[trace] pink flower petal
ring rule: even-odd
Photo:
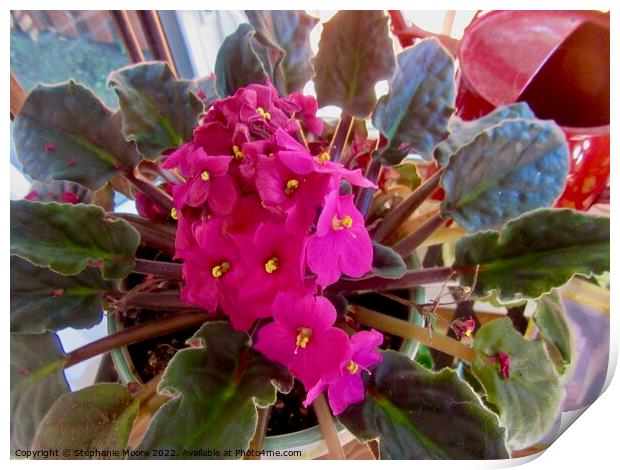
[[[262,327],[258,332],[258,338],[254,348],[266,356],[267,358],[285,365],[287,365],[294,356],[294,352],[296,347],[295,340],[296,332],[285,325],[278,322],[272,322]]]
[[[307,407],[311,405],[314,400],[323,392],[328,388],[328,384],[320,380],[319,380],[315,386],[308,390],[306,398],[303,403],[303,406],[307,408]]]
[[[230,214],[234,208],[240,196],[239,190],[231,177],[227,175],[215,177],[211,180],[211,187],[208,200],[209,207],[210,207],[214,214],[221,215]]]
[[[317,284],[324,288],[336,282],[341,277],[341,270],[338,262],[338,258],[333,258],[338,249],[338,244],[337,239],[330,237],[319,237],[313,234],[308,241],[306,254],[308,266],[313,273],[317,274]]]
[[[297,354],[295,354],[288,364],[289,369],[304,385],[308,389],[314,386],[322,376],[331,377],[339,375],[342,358],[347,354],[349,346],[348,337],[344,331],[336,328],[328,328],[330,329],[319,332],[313,334],[305,348],[299,348]]]
[[[277,156],[282,163],[292,171],[301,175],[305,175],[313,172],[317,168],[318,164],[307,151],[296,151],[282,150],[277,153]]]
[[[376,349],[382,344],[384,339],[381,333],[373,329],[369,331],[363,331],[356,333],[350,338],[351,346],[351,360],[363,367],[367,369],[376,364],[382,362],[383,357]]]
[[[329,403],[332,410],[335,415],[338,415],[345,411],[347,407],[351,404],[363,401],[365,396],[364,386],[360,373],[352,374],[347,371],[343,373],[342,378],[329,386],[328,395]]]
[[[360,277],[372,271],[372,261],[373,257],[372,242],[368,233],[363,226],[358,230],[350,230],[339,238],[339,268],[341,272],[351,277]]]

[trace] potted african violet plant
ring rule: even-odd
[[[609,219],[551,207],[565,185],[569,167],[566,140],[554,121],[539,121],[524,103],[501,108],[473,122],[454,117],[454,60],[436,40],[425,40],[396,54],[385,13],[341,11],[323,26],[318,52],[314,58],[307,38],[318,21],[300,11],[255,12],[224,42],[217,56],[215,76],[192,82],[175,78],[165,63],[141,63],[113,72],[107,80],[119,97],[119,109],[110,110],[87,88],[74,82],[39,86],[29,94],[14,124],[15,148],[25,173],[37,181],[24,201],[11,201],[11,448],[13,456],[38,458],[232,458],[284,455],[287,440],[264,447],[266,430],[287,434],[299,429],[279,426],[299,421],[302,429],[316,424],[309,415],[314,408],[331,457],[343,456],[336,430],[345,429],[361,442],[377,442],[376,455],[386,459],[503,459],[535,445],[551,430],[562,408],[562,375],[570,364],[570,336],[555,289],[577,276],[609,271]],[[104,382],[70,392],[63,370],[87,359],[112,350],[123,383]],[[104,310],[112,327],[108,337],[65,353],[56,333],[65,327],[87,328],[99,323]],[[470,305],[481,297],[509,307],[507,316],[477,315]],[[343,111],[335,126],[316,117],[317,108],[335,104]],[[440,170],[422,183],[415,168],[434,159]],[[119,196],[135,200],[138,215],[114,211]],[[376,101],[375,84],[389,79],[389,93]],[[312,78],[317,99],[300,92]],[[416,260],[421,247],[431,247],[420,265]],[[522,315],[528,302],[535,307],[531,319]],[[525,330],[533,323],[539,330],[536,340]],[[453,247],[453,256],[442,256],[441,245]],[[428,202],[441,187],[442,202]],[[423,287],[435,287],[434,294],[425,297]]]

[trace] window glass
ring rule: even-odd
[[[11,70],[26,91],[30,91],[38,83],[56,83],[65,81],[71,78],[88,86],[110,106],[116,106],[116,98],[114,92],[106,86],[106,80],[109,72],[128,64],[129,61],[108,11],[25,11],[13,10],[11,14],[10,47]]]

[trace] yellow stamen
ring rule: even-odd
[[[286,185],[285,192],[287,196],[290,196],[298,189],[299,185],[299,181],[295,179],[292,179],[287,181]]]
[[[225,261],[220,264],[213,267],[211,272],[213,277],[218,278],[222,276],[229,270],[231,266],[229,262]]]
[[[233,145],[233,150],[234,158],[238,160],[244,159],[245,155],[237,145]]]
[[[354,374],[358,372],[359,366],[358,364],[351,360],[347,365],[346,367],[348,371],[352,374]]]
[[[329,153],[325,152],[322,153],[316,157],[317,162],[323,165],[327,162],[331,160],[331,157]]]
[[[265,263],[264,267],[266,272],[270,274],[276,271],[279,267],[279,259],[276,257],[272,257]]]
[[[301,327],[298,329],[298,333],[296,337],[296,348],[294,352],[296,354],[299,348],[305,349],[307,346],[312,335],[312,329],[305,327]]]
[[[205,181],[209,181],[210,177],[210,173],[207,171],[203,171],[201,174],[201,179]]]
[[[266,120],[270,120],[271,118],[271,117],[270,113],[265,111],[262,107],[258,107],[256,111],[259,114]]]
[[[176,209],[177,208],[172,208],[170,213],[171,217],[175,220],[178,220],[178,213]]]
[[[346,215],[341,219],[338,218],[335,214],[332,220],[332,225],[333,229],[337,231],[346,228],[351,228],[353,222],[352,218],[348,215]]]

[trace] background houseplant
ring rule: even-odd
[[[563,189],[568,167],[566,142],[554,122],[538,120],[524,103],[503,108],[469,123],[454,117],[454,61],[434,39],[394,54],[384,12],[341,12],[325,24],[317,56],[312,59],[307,38],[316,21],[301,12],[249,12],[250,25],[242,25],[221,47],[216,66],[217,76],[193,82],[176,80],[164,63],[148,63],[115,71],[108,80],[120,98],[120,110],[110,111],[88,89],[74,83],[39,87],[29,95],[15,123],[16,150],[27,174],[42,182],[25,201],[11,202],[12,294],[12,450],[58,448],[104,450],[109,457],[119,457],[133,438],[138,450],[167,449],[148,458],[239,457],[234,450],[259,449],[275,391],[288,392],[293,378],[280,363],[299,370],[270,349],[258,346],[273,362],[252,348],[261,343],[261,333],[276,324],[286,308],[274,308],[276,320],[234,317],[227,305],[218,310],[201,304],[211,291],[198,282],[204,268],[179,248],[180,237],[200,238],[180,227],[187,217],[180,190],[195,181],[201,198],[211,183],[229,175],[209,166],[193,169],[197,159],[176,149],[203,148],[208,166],[215,156],[245,161],[255,143],[276,139],[276,157],[292,150],[317,162],[307,174],[323,174],[320,166],[351,181],[322,194],[338,201],[353,199],[365,226],[342,214],[330,219],[334,231],[357,227],[356,240],[371,232],[372,272],[321,282],[322,270],[306,249],[312,292],[338,312],[336,328],[349,334],[369,328],[413,340],[449,355],[433,360],[451,367],[436,373],[394,351],[385,351],[365,370],[364,362],[345,362],[339,378],[321,376],[332,402],[331,386],[348,373],[364,379],[364,399],[349,399],[338,418],[360,440],[378,439],[383,458],[508,458],[510,451],[534,445],[552,427],[562,400],[561,376],[570,362],[570,339],[554,289],[575,275],[609,271],[609,220],[568,210],[547,209]],[[102,384],[68,394],[62,370],[101,352],[188,329],[196,334],[171,362],[160,358],[162,367],[144,387]],[[204,151],[218,139],[200,142],[200,131],[219,118],[214,110],[245,101],[248,90],[270,90],[269,107],[254,105],[249,115],[236,110],[223,126],[248,124],[249,139],[227,142],[228,155]],[[115,316],[143,315],[140,323],[65,355],[54,332],[67,326],[87,327],[99,322],[102,307]],[[437,317],[444,303],[466,304],[471,298],[489,295],[512,309],[510,317],[484,322],[471,311],[442,323]],[[428,240],[455,242],[454,262],[435,261],[433,267],[411,268],[403,261]],[[313,99],[296,94],[313,75],[319,105],[337,105],[343,110],[338,126],[321,131]],[[387,299],[415,308],[429,327],[417,326],[394,317],[387,301],[369,308],[358,295],[379,292]],[[411,153],[435,160],[442,169],[421,184],[413,164],[402,160]],[[215,220],[232,193],[215,191],[195,204]],[[523,302],[536,302],[535,320],[541,333],[536,341],[523,338]],[[113,192],[136,198],[141,216],[113,213]],[[394,296],[392,291],[436,284],[439,292],[425,300]],[[332,424],[323,394],[314,405],[334,453],[338,444],[328,437]],[[231,266],[219,261],[205,269],[207,279],[224,277]],[[376,102],[374,84],[390,78],[390,93]],[[441,186],[446,194],[440,205],[424,202]],[[265,204],[257,170],[248,177]],[[284,181],[290,197],[301,181],[289,176]],[[225,245],[219,241],[198,253],[209,257]],[[354,168],[361,168],[379,191],[357,178]],[[268,275],[281,267],[273,256],[264,265]],[[296,339],[298,349],[313,339],[303,330]],[[369,122],[382,133],[380,139],[367,138]],[[341,256],[355,261],[361,252],[346,249]],[[323,217],[329,204],[322,197],[316,205]],[[314,213],[310,213],[308,239],[314,237]],[[187,291],[192,283],[199,286],[189,303]],[[204,454],[203,449],[220,449],[219,454]],[[316,273],[322,289],[315,290]],[[242,245],[257,246],[255,239]]]

